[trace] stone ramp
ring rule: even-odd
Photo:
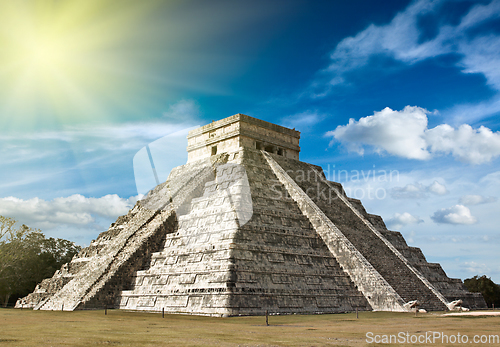
[[[109,229],[98,236],[97,239],[92,241],[89,246],[81,250],[69,263],[62,265],[61,269],[57,270],[51,278],[47,278],[37,285],[34,292],[23,298],[18,299],[16,306],[18,308],[24,307],[35,308],[39,308],[47,301],[61,290],[65,285],[79,275],[80,271],[85,270],[88,263],[102,256],[102,250],[106,248],[109,243],[113,239],[125,229],[125,225],[136,215],[139,210],[138,206],[129,211],[127,215],[118,217],[117,221],[111,225]]]
[[[163,243],[167,234],[175,232],[176,220],[175,212],[171,209],[167,211],[160,211],[149,221],[147,225],[141,228],[131,236],[127,243],[116,255],[107,269],[102,275],[89,289],[82,299],[78,308],[91,308],[114,307],[115,305],[117,294],[128,284],[133,273],[146,265],[151,257],[151,253],[157,251]]]
[[[326,244],[328,248],[343,269],[348,273],[350,277],[366,298],[374,310],[389,311],[398,311],[402,312],[407,310],[403,307],[404,302],[398,294],[380,274],[317,206],[312,200],[268,153],[263,153],[280,181],[286,188],[291,197],[297,202],[303,212],[309,219],[317,232]]]
[[[384,237],[388,241],[398,250],[409,263],[433,285],[435,289],[445,297],[447,301],[451,302],[459,299],[463,301],[463,306],[472,309],[478,309],[485,308],[486,304],[483,297],[478,293],[472,293],[467,290],[461,279],[449,278],[439,263],[429,263],[420,249],[417,247],[408,246],[400,232],[388,230],[380,216],[367,213],[359,200],[347,198],[353,205]],[[341,192],[341,187],[339,184],[339,189]]]
[[[463,302],[463,306],[472,309],[479,309],[487,307],[484,299],[480,293],[472,293],[467,290],[461,279],[448,278],[446,274],[439,263],[428,263],[420,248],[408,246],[400,232],[388,230],[382,222],[377,228],[389,242],[391,242],[413,267],[419,271],[449,302],[461,299]]]
[[[126,245],[129,239],[133,236],[135,232],[141,228],[154,218],[157,212],[148,210],[141,210],[135,214],[131,221],[126,225],[123,231],[113,238],[113,240],[100,251],[98,255],[94,257],[75,275],[71,281],[55,294],[34,308],[44,310],[66,310],[71,311],[77,308],[84,297],[107,271],[115,260],[115,258]]]
[[[421,307],[427,310],[446,310],[447,299],[434,288],[430,282],[414,268],[410,264],[392,244],[386,240],[356,208],[339,191],[338,186],[330,183],[325,179],[320,168],[309,164],[272,155],[273,159],[287,172],[296,183],[324,213],[328,218],[380,274],[400,296],[404,301],[419,300]]]
[[[130,284],[130,279],[136,271],[148,266],[154,253],[162,249],[167,235],[177,231],[178,219],[182,213],[184,206],[200,193],[205,183],[214,177],[214,170],[226,160],[225,155],[216,157],[213,164],[209,159],[184,166],[184,170],[174,170],[167,181],[150,192],[146,198],[141,201],[144,210],[155,211],[156,215],[148,223],[147,227],[138,230],[123,249],[114,257],[114,261],[109,267],[106,273],[95,283],[82,300],[82,305],[93,307],[102,305],[103,301],[112,306],[120,306],[119,293]]]
[[[175,169],[170,176],[168,181],[152,190],[145,199],[138,203],[132,212],[133,217],[117,227],[113,225],[108,233],[115,229],[107,240],[101,240],[99,248],[72,277],[70,281],[53,294],[33,305],[34,309],[49,310],[73,310],[79,308],[91,308],[102,307],[106,305],[113,306],[115,297],[129,281],[124,279],[127,273],[134,272],[143,266],[142,262],[147,259],[147,254],[155,251],[159,247],[153,243],[147,243],[151,240],[163,239],[173,226],[165,227],[169,218],[175,217],[176,210],[180,208],[186,199],[190,199],[196,188],[208,179],[214,175],[210,159],[187,165],[188,169],[180,176]],[[223,160],[224,155],[217,158]],[[85,248],[82,253],[86,252]]]
[[[295,201],[286,195],[286,188],[278,179],[260,151],[244,149],[242,164],[246,169],[252,193],[254,214],[251,220],[239,229],[235,236],[233,254],[235,266],[235,290],[230,298],[230,304],[234,309],[234,314],[265,314],[266,310],[273,313],[330,313],[372,309],[369,303],[337,261]]]

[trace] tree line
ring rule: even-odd
[[[15,303],[18,298],[26,296],[33,291],[36,285],[44,279],[50,277],[64,264],[70,261],[74,255],[80,251],[81,247],[70,241],[57,238],[46,238],[40,230],[31,228],[25,225],[17,226],[17,221],[11,218],[0,216],[0,304],[4,306]]]
[[[480,292],[487,303],[488,307],[493,307],[500,308],[500,286],[496,284],[489,278],[485,275],[480,277],[476,275],[474,277],[464,280],[464,284],[469,292]]]

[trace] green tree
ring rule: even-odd
[[[17,228],[15,219],[0,216],[0,301],[4,306],[33,291],[37,283],[47,277],[51,277],[56,270],[60,268],[62,264],[69,262],[71,258],[82,248],[67,240],[50,238],[46,239],[40,230],[31,228],[23,224]]]
[[[484,275],[480,277],[477,275],[471,278],[464,280],[464,284],[469,292],[480,292],[487,303],[488,307],[492,307],[492,303],[496,307],[500,307],[500,286],[496,284],[489,278]]]

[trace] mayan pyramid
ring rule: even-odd
[[[468,293],[460,279],[449,279],[439,264],[427,262],[420,249],[408,246],[400,233],[388,230],[381,217],[367,213],[359,200],[346,197],[342,185],[327,180],[321,167],[299,161],[299,132],[244,115],[238,114],[188,132],[188,163],[172,170],[167,180],[157,186],[126,215],[118,218],[116,222],[49,279],[42,281],[30,295],[18,301],[17,305],[42,310],[71,310],[109,307],[119,309],[220,316],[257,315],[267,312],[285,314],[333,313],[360,310],[408,311],[408,302],[418,300],[421,308],[428,310],[446,310],[452,300],[462,299],[464,307],[477,308],[486,306],[481,294]]]

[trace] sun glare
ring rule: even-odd
[[[40,70],[49,69],[53,69],[66,63],[66,60],[70,61],[71,57],[66,54],[67,53],[63,46],[57,42],[53,42],[50,40],[41,40],[40,43],[34,45],[32,49],[31,55],[31,62],[36,68]]]
[[[138,66],[132,64],[128,56],[120,53],[129,50],[130,43],[127,39],[131,32],[140,30],[140,24],[149,8],[141,2],[122,2],[118,7],[116,2],[103,0],[67,1],[29,1],[18,0],[0,3],[0,113],[12,115],[19,119],[33,119],[41,116],[42,111],[62,119],[81,116],[87,118],[103,114],[103,100],[127,99],[124,95],[133,94],[132,89],[138,83],[130,78],[130,72]]]
[[[12,56],[12,66],[17,62],[17,70],[18,74],[11,83],[24,83],[31,86],[20,93],[27,97],[46,96],[47,88],[54,88],[59,89],[61,98],[64,94],[64,88],[60,84],[62,78],[73,83],[81,88],[85,87],[82,82],[77,69],[73,68],[78,59],[78,55],[74,53],[69,45],[65,44],[58,36],[49,36],[38,33],[36,35],[23,38],[23,44]],[[27,95],[29,91],[33,95]]]

